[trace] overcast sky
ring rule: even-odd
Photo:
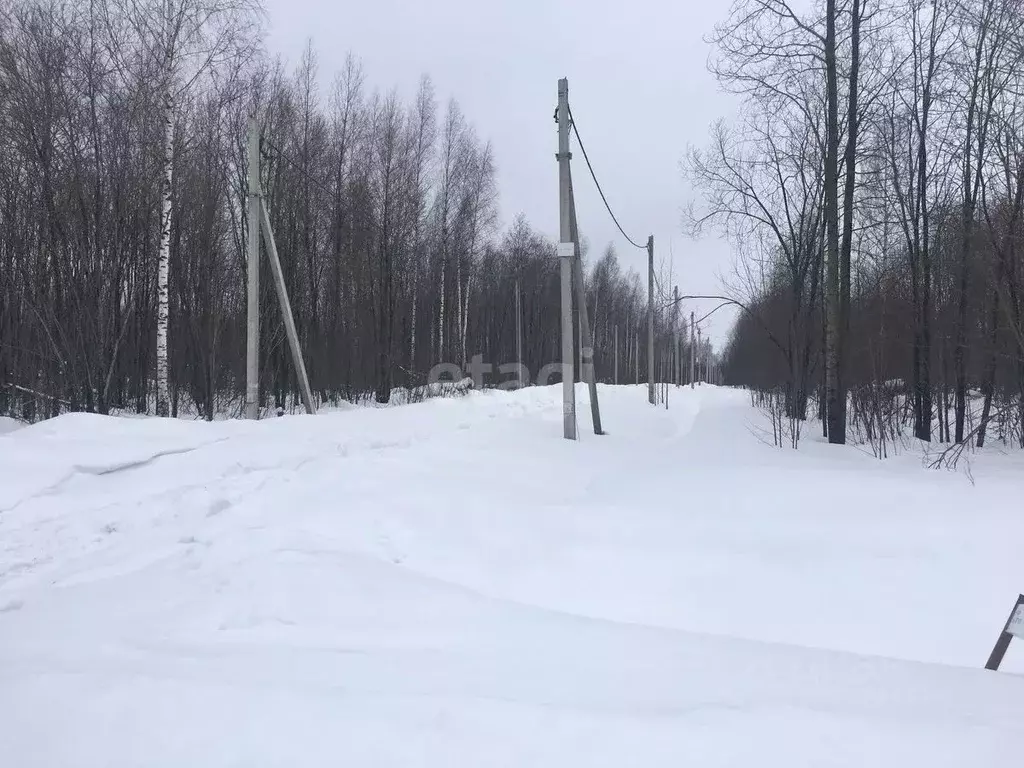
[[[702,39],[727,12],[727,0],[311,0],[266,0],[269,18],[268,48],[296,62],[307,39],[313,40],[325,82],[340,68],[349,50],[364,63],[369,88],[397,88],[407,101],[414,95],[422,73],[432,76],[441,108],[449,97],[456,98],[482,138],[492,141],[496,157],[502,222],[506,225],[521,211],[535,228],[558,239],[557,128],[553,120],[559,77],[568,77],[573,114],[603,188],[625,231],[639,243],[654,234],[657,262],[674,254],[674,279],[683,294],[721,293],[718,275],[731,273],[733,259],[727,244],[711,233],[696,242],[683,233],[679,215],[692,195],[678,167],[689,144],[705,145],[710,124],[732,110],[732,98],[720,92],[706,68],[709,49]],[[572,161],[581,235],[590,242],[591,261],[613,242],[624,267],[635,267],[646,279],[646,255],[625,242],[606,213],[578,150]],[[717,346],[722,343],[735,314],[725,309],[704,324]],[[707,312],[715,302],[686,308]]]

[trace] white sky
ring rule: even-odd
[[[521,211],[536,229],[558,239],[557,137],[554,119],[558,77],[568,77],[574,117],[606,194],[626,232],[639,243],[654,234],[657,261],[674,253],[674,280],[683,294],[722,293],[718,275],[732,272],[732,257],[728,245],[711,233],[694,242],[683,232],[679,216],[692,194],[678,168],[688,144],[705,145],[711,122],[730,113],[733,98],[720,92],[705,66],[709,49],[702,39],[727,12],[727,0],[365,0],[266,0],[269,17],[268,47],[294,64],[308,38],[313,40],[325,81],[334,75],[350,51],[364,62],[369,89],[397,87],[404,98],[411,99],[424,72],[433,78],[441,110],[449,97],[456,98],[482,138],[492,142],[496,156],[502,221],[505,226]],[[604,209],[579,151],[574,152],[573,171],[581,233],[590,243],[591,261],[613,241],[623,266],[636,268],[646,280],[646,255],[625,243]],[[736,314],[723,309],[703,325],[719,347]],[[715,301],[686,304],[700,315],[716,306]]]

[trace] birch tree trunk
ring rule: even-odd
[[[840,266],[838,188],[838,153],[839,135],[836,45],[836,20],[837,12],[835,0],[826,0],[826,33],[824,45],[826,84],[826,157],[824,172],[824,204],[826,231],[825,246],[826,274],[826,331],[825,360],[828,439],[830,443],[845,444],[845,395],[840,378],[842,347],[842,305],[840,295]]]
[[[156,415],[167,417],[170,411],[169,399],[168,337],[169,315],[169,266],[172,205],[173,158],[173,146],[174,130],[173,125],[174,103],[173,95],[168,87],[164,101],[164,131],[163,174],[161,185],[160,237],[157,270],[157,338],[156,361]]]

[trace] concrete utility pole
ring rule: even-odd
[[[703,355],[701,337],[701,330],[698,326],[697,333],[697,346],[700,350],[697,363],[698,369],[697,373],[698,383],[703,383],[703,372],[702,368],[703,360]]]
[[[695,341],[694,337],[695,329],[694,312],[691,310],[690,329],[690,373],[689,377],[691,388],[692,390],[695,385]]]
[[[647,243],[649,275],[648,334],[648,391],[649,401],[652,405],[656,403],[655,390],[654,338],[654,237],[650,235]]]
[[[560,262],[562,337],[563,429],[565,439],[576,439],[576,421],[574,391],[572,300],[572,264],[575,254],[575,245],[572,239],[571,223],[572,213],[569,140],[568,93],[567,78],[558,80],[558,107],[557,111],[558,137],[559,189],[560,215],[560,241],[558,251]]]
[[[247,295],[247,330],[245,418],[257,420],[259,413],[259,295],[260,201],[259,157],[259,124],[254,116],[248,123],[248,190]]]
[[[248,150],[248,211],[247,276],[247,328],[245,413],[248,418],[258,418],[259,391],[258,382],[259,322],[259,256],[261,231],[266,245],[273,278],[302,399],[307,413],[312,414],[316,412],[279,258],[268,213],[260,187],[259,121],[253,117],[249,123],[247,144]]]

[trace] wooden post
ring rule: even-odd
[[[248,166],[247,305],[246,370],[245,417],[249,419],[257,419],[259,415],[259,292],[260,216],[259,124],[254,116],[248,123]]]
[[[291,309],[283,274],[265,202],[260,198],[261,221],[264,239],[268,252],[268,256],[285,326],[287,340],[289,345],[302,397],[307,413],[312,414],[316,412],[313,402],[308,378]]]
[[[557,111],[558,135],[559,192],[560,212],[560,240],[558,252],[560,260],[562,356],[563,424],[563,431],[565,439],[576,439],[576,421],[574,391],[572,299],[572,263],[575,251],[571,233],[571,198],[569,161],[571,157],[569,148],[568,86],[566,78],[558,80],[558,107]]]

